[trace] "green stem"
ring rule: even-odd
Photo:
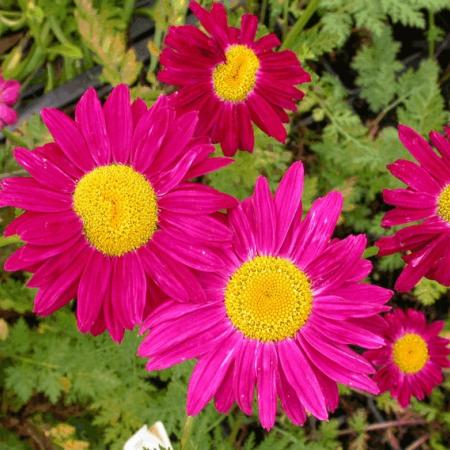
[[[428,17],[429,21],[428,40],[428,50],[429,58],[434,58],[435,52],[435,42],[436,44],[435,36],[435,32],[436,30],[434,13],[430,11],[429,10]]]
[[[237,438],[242,425],[242,422],[244,417],[242,413],[238,413],[238,414],[232,426],[231,431],[229,437],[229,441],[232,445],[236,443],[235,442]]]
[[[284,40],[281,48],[284,49],[291,48],[293,47],[298,36],[301,32],[313,14],[314,14],[318,7],[320,0],[311,0],[301,16],[297,20],[297,21],[291,29]]]
[[[6,237],[1,236],[0,239],[0,247],[2,247],[15,244],[19,244],[22,242],[19,236],[15,235]]]
[[[191,433],[194,420],[194,416],[186,416],[185,422],[184,423],[182,435],[180,443],[180,450],[184,450],[188,449],[188,444]]]
[[[7,128],[3,128],[2,130],[2,134],[9,140],[10,140],[12,144],[17,145],[23,147],[27,147],[27,143],[22,139],[14,134],[12,131]]]
[[[265,15],[266,17],[267,5],[267,1],[269,0],[263,0],[262,3],[260,11],[260,23],[264,23]]]
[[[53,364],[40,361],[37,361],[31,358],[14,355],[15,356],[10,355],[11,358],[25,363],[37,366],[44,367],[50,369],[58,369],[61,367],[60,366]]]

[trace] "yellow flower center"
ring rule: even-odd
[[[157,228],[158,212],[157,197],[149,181],[140,173],[125,165],[112,164],[98,167],[82,177],[77,184],[73,196],[73,208],[81,219],[84,227],[84,232],[89,242],[99,251],[110,256],[119,256],[136,249],[148,242]]]
[[[424,339],[419,335],[415,333],[406,333],[394,343],[393,350],[393,358],[395,363],[402,372],[409,374],[417,373],[424,367],[429,357],[428,348]]]
[[[450,223],[450,184],[449,184],[442,190],[438,198],[438,215],[445,221],[449,223]]]
[[[216,95],[225,101],[238,102],[245,100],[254,87],[256,82],[256,75],[260,65],[259,60],[253,50],[244,45],[232,45],[225,52],[226,58],[226,62],[220,64],[215,67],[212,74],[213,85]]]
[[[248,338],[264,341],[279,341],[289,337],[293,337],[306,322],[310,314],[312,306],[312,293],[309,281],[306,275],[287,259],[269,256],[258,256],[253,259],[242,264],[231,277],[225,289],[225,305],[227,314],[233,325]]]

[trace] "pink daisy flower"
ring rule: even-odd
[[[304,424],[307,412],[324,421],[338,403],[337,382],[375,394],[379,390],[369,376],[374,370],[364,358],[348,346],[353,345],[368,348],[379,348],[384,341],[377,331],[384,324],[378,313],[389,309],[385,304],[392,294],[389,290],[361,282],[371,272],[371,263],[362,258],[366,243],[365,235],[350,236],[343,240],[331,238],[342,207],[342,196],[336,191],[316,200],[303,221],[301,201],[303,185],[303,165],[299,161],[289,168],[273,197],[265,177],[258,178],[254,195],[229,212],[229,225],[233,233],[232,247],[222,247],[223,257],[228,263],[222,270],[198,275],[209,300],[205,303],[183,303],[168,301],[149,316],[141,331],[148,332],[138,351],[140,356],[149,358],[147,370],[163,369],[190,358],[199,359],[188,386],[187,413],[195,416],[212,398],[219,412],[227,412],[235,401],[244,413],[251,414],[255,387],[261,425],[268,430],[274,425],[278,398],[289,419],[296,424]]]
[[[17,113],[12,107],[17,101],[19,97],[20,91],[20,83],[15,80],[5,80],[0,74],[0,130],[7,125],[13,125],[17,120]]]
[[[114,89],[102,108],[94,89],[87,90],[75,108],[75,122],[57,109],[45,109],[41,116],[56,141],[32,151],[20,148],[14,151],[15,159],[30,173],[31,178],[11,178],[3,180],[0,195],[0,206],[13,206],[27,211],[6,227],[5,235],[18,234],[27,244],[15,252],[5,264],[6,271],[24,270],[34,273],[27,285],[39,288],[35,301],[35,313],[49,315],[76,297],[78,326],[81,331],[97,334],[107,329],[115,340],[120,341],[124,331],[139,323],[164,294],[183,300],[203,300],[203,294],[190,268],[209,271],[225,266],[214,247],[230,243],[231,235],[227,227],[210,214],[237,204],[234,199],[209,187],[186,181],[229,164],[229,158],[208,158],[215,148],[205,138],[192,138],[198,115],[192,112],[178,117],[163,96],[149,110],[139,98],[131,106],[129,89],[122,84]]]
[[[157,77],[163,82],[177,86],[179,90],[177,94],[171,97],[177,110],[182,113],[193,110],[200,111],[198,129],[199,134],[210,135],[214,143],[220,143],[225,155],[234,155],[239,148],[251,152],[254,146],[254,138],[252,122],[267,134],[282,142],[286,140],[286,131],[283,124],[290,121],[285,110],[296,111],[296,103],[305,94],[294,86],[311,80],[310,76],[302,67],[293,51],[282,51],[276,52],[272,49],[281,43],[274,33],[255,40],[258,21],[256,16],[249,14],[242,15],[241,29],[228,26],[226,10],[222,4],[214,3],[210,12],[204,9],[196,1],[191,1],[190,8],[208,34],[191,25],[177,26],[170,27],[165,42],[165,46],[160,59],[163,68]]]
[[[385,316],[387,326],[384,333],[386,345],[379,349],[367,351],[364,355],[379,369],[374,378],[382,392],[390,390],[392,396],[397,399],[401,407],[407,407],[412,396],[422,401],[425,396],[430,394],[434,387],[443,381],[442,368],[450,366],[448,356],[450,352],[448,345],[450,341],[438,335],[444,325],[444,321],[438,321],[428,324],[423,313],[410,309],[403,311],[398,309]]]
[[[407,189],[387,189],[383,192],[385,202],[396,208],[386,213],[382,221],[382,226],[389,227],[410,223],[412,224],[397,231],[394,235],[382,238],[376,243],[382,256],[402,252],[406,265],[396,282],[395,289],[406,292],[410,290],[424,277],[436,280],[446,286],[450,286],[450,221],[450,128],[446,128],[446,137],[436,132],[430,133],[431,141],[441,155],[438,155],[430,144],[414,130],[406,126],[400,125],[398,131],[401,142],[417,161],[417,163],[406,160],[399,160],[387,166],[391,173],[407,185]]]

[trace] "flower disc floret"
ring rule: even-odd
[[[212,77],[215,94],[224,101],[237,102],[244,101],[252,91],[256,83],[257,74],[260,64],[258,57],[252,49],[244,45],[231,45],[225,52],[226,58],[226,62],[219,64],[214,68]]]
[[[234,326],[248,338],[263,341],[278,341],[294,336],[306,322],[311,312],[312,304],[312,294],[310,284],[306,275],[291,262],[284,258],[268,256],[258,256],[241,265],[237,271],[232,275],[226,287],[225,294],[225,305],[227,314]]]
[[[402,372],[409,374],[413,374],[419,372],[425,365],[429,357],[428,347],[424,339],[419,335],[415,333],[406,333],[395,342],[393,346],[393,358],[395,363]]]
[[[140,173],[127,165],[113,164],[98,167],[82,177],[77,184],[73,196],[73,206],[75,211],[82,220],[85,234],[88,240],[94,247],[105,255],[114,256],[120,256],[138,248],[147,243],[157,229],[158,209],[156,194],[148,180]]]
[[[441,192],[438,198],[438,215],[445,221],[449,223],[450,223],[450,185],[447,185]]]

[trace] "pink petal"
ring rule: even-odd
[[[397,161],[387,166],[388,170],[396,177],[415,190],[435,194],[440,192],[441,188],[440,184],[424,169],[420,166],[409,160],[397,160]]]
[[[204,292],[197,280],[188,268],[167,256],[165,252],[161,251],[155,246],[150,245],[141,249],[139,253],[145,270],[149,272],[154,280],[163,291],[173,299],[180,301],[205,301],[206,299]]]
[[[164,212],[160,220],[162,228],[166,229],[164,225],[170,226],[173,230],[172,234],[176,233],[181,240],[190,240],[194,239],[211,243],[228,242],[232,240],[232,234],[230,229],[218,220],[213,217],[207,216],[198,217],[191,215],[172,214],[168,212]]]
[[[12,108],[8,107],[5,103],[0,103],[0,128],[3,128],[4,125],[12,125],[16,123],[18,118],[17,115],[16,111]]]
[[[444,238],[440,237],[418,254],[414,254],[414,260],[409,264],[407,264],[398,278],[395,284],[395,288],[401,292],[409,292],[432,267],[433,263],[441,257],[444,250],[441,244]]]
[[[256,244],[258,252],[265,254],[272,254],[276,244],[277,219],[274,202],[270,190],[267,179],[264,177],[258,177],[256,184],[255,191],[253,199],[256,225]]]
[[[326,420],[328,417],[325,400],[318,381],[309,363],[302,350],[294,340],[287,339],[278,343],[278,353],[280,360],[280,364],[287,381],[293,388],[304,407],[316,417],[321,420]]]
[[[238,130],[240,133],[239,144],[239,148],[249,152],[253,152],[254,146],[254,136],[253,127],[250,114],[249,109],[246,104],[240,102],[237,106],[237,122],[239,125]]]
[[[385,203],[396,206],[400,206],[406,208],[420,209],[427,208],[433,208],[436,203],[436,196],[426,193],[418,192],[414,192],[410,190],[402,189],[385,189],[383,192],[383,198]]]
[[[387,212],[384,216],[381,223],[382,227],[389,227],[397,225],[404,224],[409,222],[413,222],[435,216],[436,206],[419,209],[396,208]]]
[[[348,367],[343,367],[336,363],[333,359],[326,357],[309,345],[307,341],[300,336],[298,338],[302,348],[308,356],[309,360],[322,372],[333,380],[346,385],[352,388],[360,389],[373,394],[379,393],[379,390],[377,386],[367,375],[356,373]]]
[[[216,157],[218,158],[209,158],[205,159],[199,163],[193,165],[188,172],[185,178],[190,179],[196,178],[200,176],[214,172],[222,168],[226,167],[234,162],[234,159],[228,158]]]
[[[261,347],[258,359],[257,368],[257,390],[258,394],[257,398],[258,402],[259,417],[262,427],[267,430],[270,430],[274,425],[276,416],[277,394],[276,384],[278,376],[277,370],[278,366],[275,344],[271,343],[265,343]]]
[[[183,185],[162,197],[159,202],[159,207],[175,212],[192,215],[203,214],[210,214],[222,209],[230,208],[236,205],[237,201],[231,196],[222,193],[206,185],[184,183]]]
[[[49,285],[42,287],[39,291],[36,297],[33,311],[39,315],[45,316],[52,313],[66,304],[75,297],[77,284],[82,272],[84,268],[83,262],[88,256],[88,249],[85,245],[75,257],[73,257],[71,262],[67,267],[67,271],[60,273],[58,277],[52,281]]]
[[[79,129],[77,124],[68,117],[61,111],[54,109],[44,109],[41,113],[42,119],[58,145],[73,164],[84,172],[90,171],[94,166],[94,161],[82,134]]]
[[[132,145],[133,154],[132,159],[134,168],[143,173],[145,173],[153,163],[160,149],[167,132],[168,127],[173,114],[167,107],[163,107],[164,102],[161,97],[141,118],[137,124],[133,134]]]
[[[174,167],[167,171],[160,174],[157,180],[152,183],[155,188],[158,195],[163,195],[167,193],[173,189],[181,183],[186,177],[188,171],[195,160],[198,154],[194,151],[189,151],[184,155]]]
[[[247,45],[251,45],[253,42],[255,37],[258,24],[258,20],[256,16],[251,14],[244,14],[241,18],[240,43]]]
[[[399,125],[398,129],[399,139],[408,150],[420,163],[422,167],[423,167],[435,176],[443,183],[450,181],[450,173],[449,168],[441,158],[435,153],[433,149],[423,137],[411,128],[404,125]]]
[[[233,388],[235,395],[237,404],[245,414],[250,415],[252,414],[252,408],[255,385],[256,381],[257,367],[257,363],[259,360],[259,354],[262,346],[258,341],[243,339],[235,360],[235,368],[233,382]]]
[[[244,262],[248,257],[248,256],[256,253],[256,246],[255,237],[253,231],[246,215],[241,204],[239,205],[229,211],[228,216],[230,226],[234,233],[234,240],[233,245],[235,250]]]
[[[314,260],[322,251],[329,241],[334,231],[338,219],[342,209],[343,198],[341,194],[337,192],[331,192],[324,197],[317,199],[313,204],[301,225],[301,232],[299,236],[297,245],[293,252],[293,259],[302,267],[304,267],[310,262]]]
[[[111,159],[111,154],[110,143],[106,127],[104,113],[96,92],[94,88],[89,88],[83,95],[77,104],[75,110],[75,115],[76,121],[85,139],[88,148],[94,160],[100,165],[109,163]]]
[[[152,165],[152,170],[163,171],[167,170],[174,164],[184,155],[185,151],[193,136],[198,122],[198,111],[191,111],[180,116],[174,121],[172,120],[168,129],[167,134],[163,143],[161,149]]]
[[[62,170],[47,159],[43,158],[36,153],[23,148],[16,148],[14,151],[14,157],[21,166],[30,173],[33,178],[41,184],[55,190],[61,190],[67,192],[72,193],[74,189],[74,180],[65,173]]]
[[[21,239],[34,245],[51,245],[60,244],[71,238],[82,234],[82,228],[81,221],[71,212],[51,213],[53,214],[43,213],[25,212],[20,218],[20,223],[17,223],[15,231],[21,238]]]
[[[294,389],[292,387],[288,382],[281,366],[278,369],[278,382],[277,391],[280,398],[281,404],[286,413],[289,418],[294,424],[299,426],[303,425],[306,420],[306,412]]]
[[[216,346],[215,350],[201,358],[195,367],[189,382],[187,400],[187,415],[197,415],[214,396],[224,377],[229,366],[232,362],[235,356],[237,342],[239,338],[236,333],[232,332],[226,337]]]
[[[218,411],[226,415],[230,410],[233,404],[234,400],[234,394],[232,385],[233,363],[228,368],[227,372],[224,378],[218,388],[215,395],[215,406]]]
[[[72,200],[70,195],[45,188],[31,178],[19,178],[7,178],[1,181],[1,185],[3,189],[0,192],[0,206],[12,206],[30,211],[43,212],[56,212],[72,210]]]
[[[262,96],[256,94],[248,96],[247,105],[249,106],[251,118],[265,133],[281,142],[285,142],[287,133],[280,119],[274,110]]]
[[[335,318],[334,320],[328,318],[325,320],[321,320],[313,316],[309,320],[309,322],[314,328],[315,333],[323,336],[333,342],[344,344],[358,345],[358,346],[370,349],[374,348],[378,348],[384,344],[384,339],[380,336],[366,329],[342,320],[340,321]]]
[[[112,155],[112,160],[119,163],[127,163],[131,150],[131,143],[133,128],[133,121],[130,103],[130,92],[128,86],[121,84],[114,88],[105,103],[103,108],[108,136]]]
[[[186,314],[181,313],[178,317],[169,321],[159,321],[144,340],[138,350],[138,356],[150,358],[146,366],[146,370],[161,370],[189,359],[202,357],[213,351],[223,341],[223,337],[230,332],[230,328],[223,320],[223,312],[215,305],[206,305],[202,307],[193,306]],[[158,309],[152,315],[158,315]]]
[[[181,263],[198,270],[203,271],[217,271],[224,267],[224,261],[218,256],[216,252],[209,248],[187,243],[173,238],[173,237],[162,231],[158,231],[153,237],[152,242],[161,252],[164,252],[172,258]]]
[[[104,301],[107,291],[109,287],[111,271],[111,263],[109,258],[92,249],[90,256],[85,263],[85,269],[81,277],[78,289],[77,304],[77,319],[78,327],[81,332],[90,332],[98,317]]]
[[[301,200],[303,189],[303,181],[304,173],[303,164],[300,162],[296,162],[290,166],[281,180],[275,194],[275,205],[277,213],[278,223],[278,245],[281,247],[285,239],[291,225],[297,214],[297,220],[301,220]]]
[[[317,335],[312,327],[304,327],[300,332],[303,338],[317,351],[326,357],[332,359],[337,364],[345,368],[351,368],[352,371],[360,373],[369,374],[374,373],[373,367],[363,357],[352,351],[347,347],[320,337],[320,335]]]

